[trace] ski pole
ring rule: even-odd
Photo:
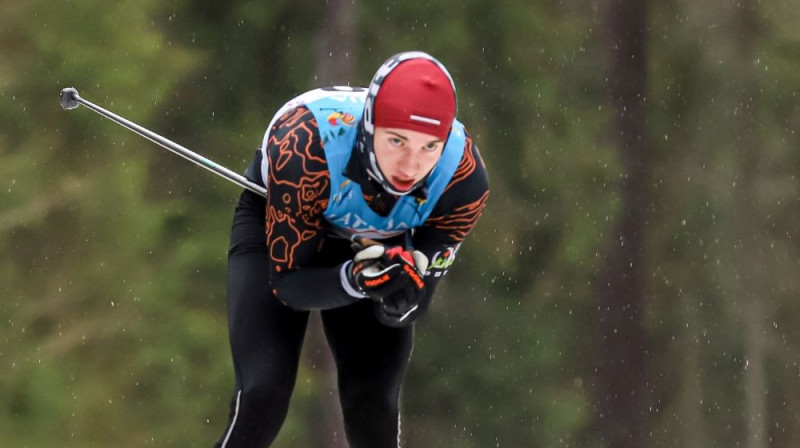
[[[66,110],[71,110],[83,105],[93,111],[130,130],[168,150],[228,180],[265,198],[268,192],[264,187],[252,182],[243,176],[224,167],[203,156],[196,153],[168,139],[80,97],[76,88],[69,87],[61,90],[60,95],[60,105]]]

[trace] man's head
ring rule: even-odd
[[[358,149],[365,162],[369,176],[381,184],[386,191],[397,195],[407,194],[423,184],[427,176],[439,160],[456,114],[456,96],[452,79],[444,66],[428,54],[420,52],[408,52],[392,56],[377,72],[370,85],[366,103]]]

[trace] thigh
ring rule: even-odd
[[[363,300],[352,305],[321,312],[326,336],[337,364],[340,386],[349,381],[358,382],[363,386],[372,385],[388,391],[399,390],[409,362],[413,344],[413,327],[393,328],[380,324],[374,316],[372,301]]]
[[[268,280],[269,263],[264,230],[264,200],[249,192],[245,192],[239,202],[234,219],[231,235],[231,244],[228,257],[228,276],[227,283],[229,335],[238,380],[243,382],[277,380],[293,382],[297,367],[309,313],[294,311],[280,303],[270,290]],[[245,388],[250,384],[242,384]]]
[[[264,377],[267,373],[271,376],[279,375],[293,378],[296,372],[308,317],[308,312],[294,311],[280,303],[271,293],[263,271],[267,268],[266,255],[254,251],[230,255],[228,263],[228,322],[230,342],[235,366],[240,373]],[[264,371],[269,368],[271,372]]]

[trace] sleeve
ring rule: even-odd
[[[423,314],[430,304],[436,286],[452,265],[462,243],[473,228],[484,209],[489,195],[489,187],[486,169],[477,147],[468,135],[465,145],[464,154],[454,175],[425,224],[414,232],[412,239],[412,246],[426,255],[429,260],[429,266],[425,275],[425,288],[426,294],[419,307],[401,325],[407,325]],[[390,325],[392,322],[383,322]]]
[[[358,301],[343,290],[340,274],[342,264],[331,266],[320,262],[319,252],[325,238],[326,223],[323,214],[327,206],[330,193],[330,177],[321,142],[317,123],[310,111],[302,106],[288,111],[271,126],[264,146],[268,171],[266,181],[268,193],[266,209],[266,237],[269,256],[269,282],[272,293],[286,306],[299,310],[335,308]]]

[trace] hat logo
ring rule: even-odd
[[[441,121],[439,120],[434,119],[420,116],[411,114],[409,118],[413,121],[416,121],[437,126],[441,125]]]

